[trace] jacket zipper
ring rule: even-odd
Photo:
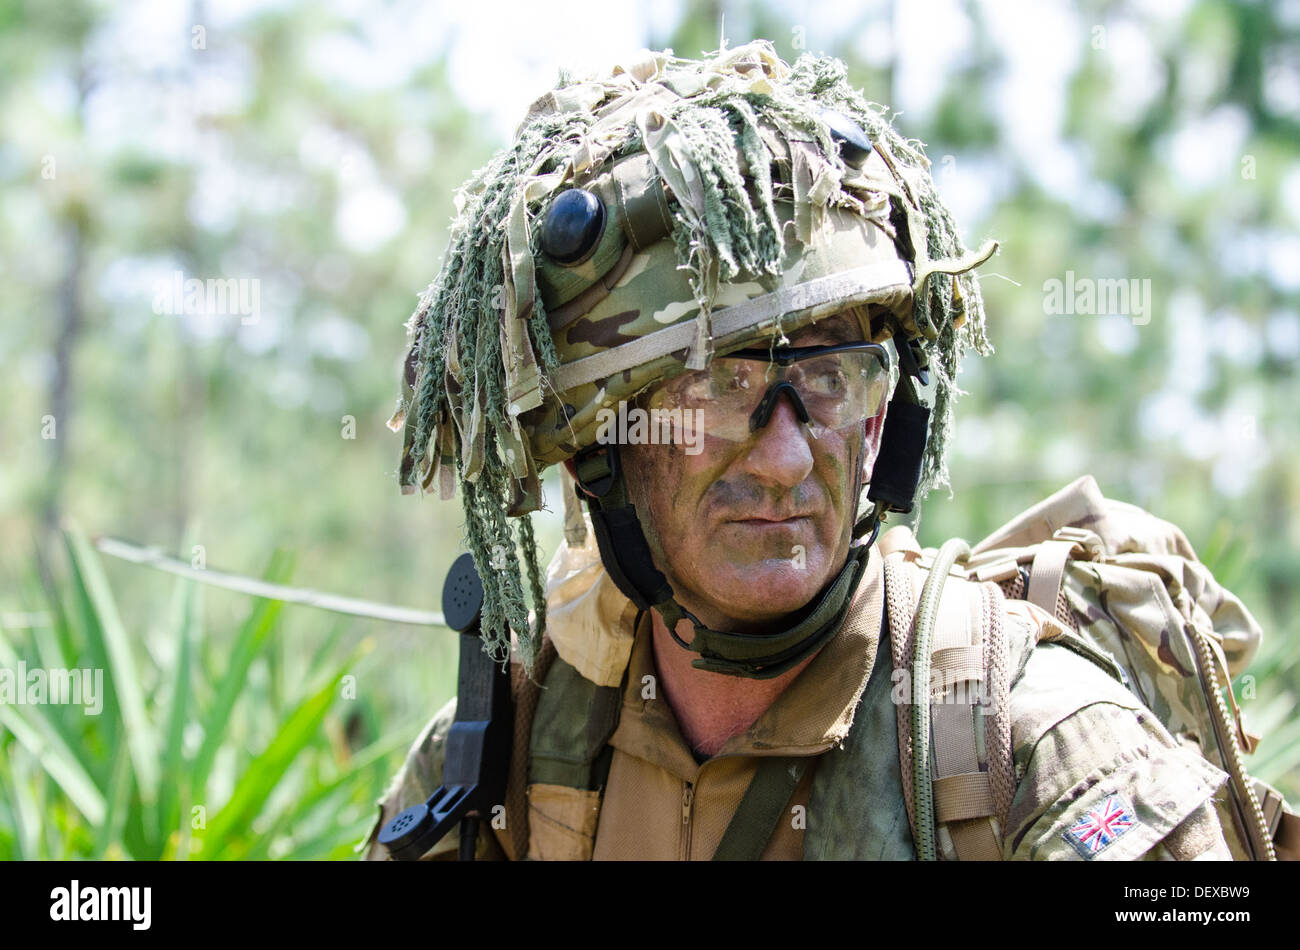
[[[690,854],[690,841],[692,830],[691,824],[694,787],[692,783],[686,782],[683,787],[682,800],[682,825],[680,839],[679,860],[689,860]]]

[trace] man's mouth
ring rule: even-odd
[[[787,517],[768,517],[764,516],[739,519],[728,519],[733,523],[757,527],[783,525],[795,525],[807,520],[810,516],[802,515],[795,515]]]

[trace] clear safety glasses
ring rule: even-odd
[[[792,347],[773,349],[743,349],[715,358],[706,369],[684,373],[665,382],[649,397],[648,408],[672,414],[681,409],[683,430],[735,442],[748,440],[756,430],[766,426],[782,394],[787,392],[801,422],[808,424],[815,438],[827,430],[840,430],[878,414],[886,398],[890,376],[890,355],[882,344],[858,342],[826,346]]]

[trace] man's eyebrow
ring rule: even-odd
[[[863,341],[862,328],[856,319],[841,312],[804,326],[790,334],[790,342],[785,345],[798,347],[815,346],[824,346]]]
[[[807,328],[806,337],[798,345],[806,346],[827,345],[834,343],[856,342],[858,334],[854,332],[857,328],[851,328],[841,325],[834,327],[813,327]]]

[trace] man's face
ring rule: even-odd
[[[805,606],[842,566],[847,556],[856,501],[853,495],[856,474],[873,465],[885,412],[841,429],[820,429],[817,438],[800,422],[788,395],[781,395],[767,425],[740,443],[709,436],[706,423],[701,450],[692,455],[679,445],[652,444],[624,445],[621,452],[630,499],[637,509],[658,566],[666,574],[678,600],[707,626],[759,633],[779,628],[781,619]],[[844,312],[790,336],[791,346],[813,346],[862,340],[856,316]]]

